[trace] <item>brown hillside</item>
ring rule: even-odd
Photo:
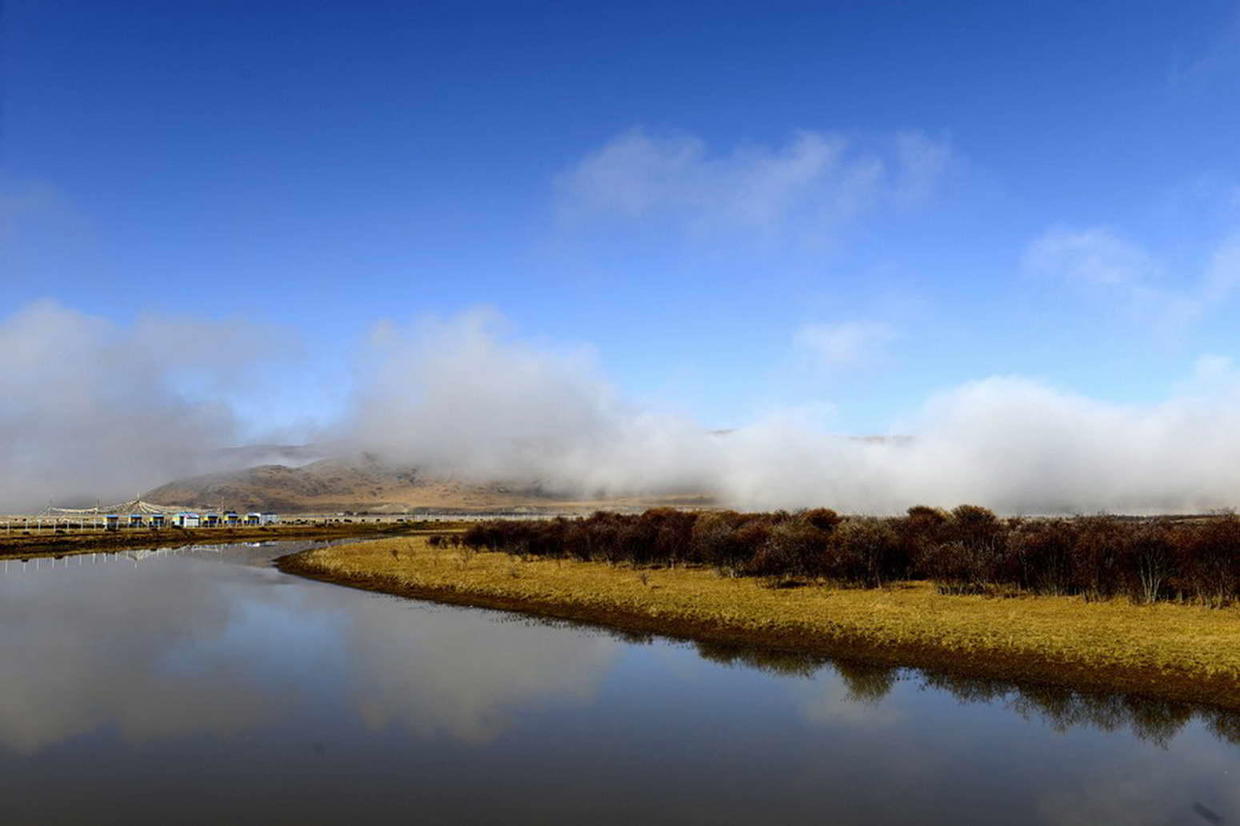
[[[476,483],[429,476],[412,467],[389,467],[369,458],[354,461],[327,458],[304,466],[263,465],[239,471],[204,475],[175,481],[142,494],[144,500],[160,504],[181,504],[195,507],[288,512],[322,512],[355,511],[399,513],[418,511],[465,511],[476,512],[526,510],[538,512],[585,511],[600,507],[634,509],[663,504],[685,506],[709,505],[709,501],[701,496],[580,499],[543,490],[540,486],[507,484],[502,482]]]

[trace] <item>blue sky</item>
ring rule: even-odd
[[[954,3],[525,3],[7,2],[3,24],[4,129],[0,206],[4,311],[44,299],[127,326],[144,314],[271,325],[299,349],[281,356],[279,389],[241,400],[255,429],[300,417],[327,421],[346,401],[353,360],[373,324],[494,308],[512,337],[549,349],[590,347],[600,373],[634,404],[681,413],[711,427],[733,427],[776,409],[802,410],[841,433],[886,433],[937,391],[994,375],[1019,375],[1110,403],[1151,403],[1169,396],[1198,368],[1237,357],[1236,297],[1240,284],[1240,6],[1234,2]]]

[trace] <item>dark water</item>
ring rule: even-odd
[[[272,557],[308,543],[6,563],[0,577],[0,824],[109,823],[142,824],[228,823],[831,824],[1195,824],[1240,823],[1240,722],[1208,711],[860,666],[650,639],[625,639],[601,630],[548,624],[497,613],[412,602],[286,577],[269,566]]]

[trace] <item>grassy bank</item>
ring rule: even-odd
[[[405,522],[406,523],[335,523],[299,525],[277,525],[253,527],[184,529],[173,527],[158,530],[142,529],[110,532],[98,530],[60,533],[22,533],[0,534],[0,558],[28,558],[69,555],[80,553],[199,544],[219,544],[237,542],[313,539],[372,538],[406,534],[431,527],[430,523]],[[436,530],[444,528],[444,523],[433,523]]]
[[[557,559],[522,559],[505,554],[432,546],[423,535],[310,550],[279,560],[282,570],[336,583],[412,597],[525,612],[709,641],[763,645],[792,650],[858,657],[883,663],[936,668],[978,676],[1049,683],[1087,690],[1118,691],[1240,709],[1240,608],[1215,609],[1172,604],[1134,605],[1124,601],[1088,602],[1076,597],[997,597],[941,594],[929,583],[897,583],[881,589],[851,589],[817,586],[774,588],[755,578],[728,578],[701,567],[641,568]]]

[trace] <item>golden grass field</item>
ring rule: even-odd
[[[755,578],[725,578],[706,568],[634,568],[564,560],[522,559],[503,554],[430,547],[425,536],[411,536],[316,549],[281,559],[281,569],[324,580],[413,597],[521,611],[677,636],[864,657],[887,663],[940,668],[984,676],[1051,683],[1089,690],[1116,690],[1240,709],[1240,608],[1215,609],[1166,603],[1137,606],[1121,600],[1090,603],[1075,597],[942,596],[927,582],[902,583],[880,590],[849,589],[820,585],[776,589]]]

